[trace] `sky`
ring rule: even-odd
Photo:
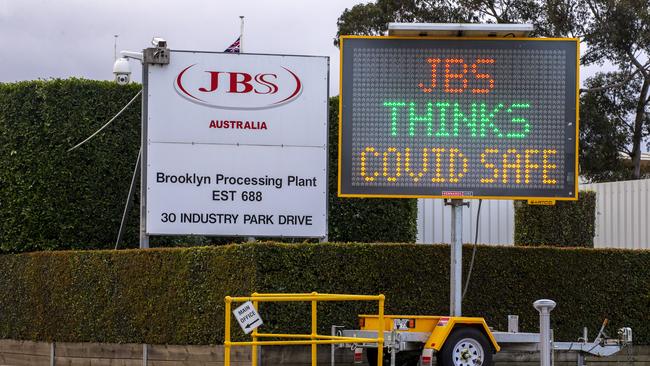
[[[157,36],[167,39],[169,48],[179,50],[223,51],[240,36],[240,16],[245,16],[243,52],[330,56],[330,95],[338,95],[339,52],[332,42],[337,30],[336,22],[344,9],[368,1],[350,0],[227,0],[0,0],[0,82],[41,79],[77,77],[104,80],[113,79],[114,43],[117,34],[117,50],[139,51],[150,46],[152,37]],[[141,76],[139,65],[132,61],[132,80],[140,81]],[[597,68],[581,69],[581,79],[594,74]]]
[[[336,22],[342,11],[364,1],[354,0],[328,0],[324,1],[304,0],[175,0],[0,0],[0,82],[40,79],[77,77],[106,80],[113,79],[114,35],[118,35],[116,49],[138,51],[151,46],[152,36],[158,36],[168,40],[168,48],[180,50],[222,51],[238,38],[240,31],[240,16],[244,16],[244,52],[329,56],[331,75],[330,95],[338,95],[338,49],[332,44],[337,31]],[[141,76],[138,63],[132,62],[133,80],[140,80]]]

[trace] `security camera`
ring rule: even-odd
[[[131,71],[130,66],[128,61],[126,57],[121,57],[116,60],[113,67],[113,73],[115,77],[115,82],[120,85],[127,85],[130,81]]]
[[[158,37],[154,37],[152,40],[153,47],[154,46],[160,48],[166,48],[167,46],[167,41],[162,38]]]

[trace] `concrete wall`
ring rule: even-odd
[[[143,366],[143,346],[139,344],[59,343],[54,345],[54,366]],[[148,350],[148,361],[146,366],[223,366],[223,346],[149,345]],[[0,340],[0,366],[51,366],[52,343],[8,340]],[[310,347],[267,347],[263,349],[261,366],[310,366]],[[630,350],[613,357],[603,359],[587,357],[588,364],[602,366],[626,365],[633,366],[650,366],[650,346],[634,346]],[[531,352],[507,352],[503,351],[495,356],[495,366],[539,366],[538,354]],[[234,347],[231,358],[233,366],[251,365],[249,348]],[[555,353],[555,366],[572,366],[576,364],[576,353]],[[337,350],[336,366],[352,365],[352,353],[348,350]],[[320,346],[318,355],[319,365],[330,366],[330,346]]]

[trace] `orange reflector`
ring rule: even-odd
[[[433,350],[434,349],[427,348],[423,350],[423,351],[421,359],[422,361],[422,366],[432,366]],[[432,347],[434,346],[433,344]]]
[[[363,349],[361,348],[356,348],[354,352],[354,363],[357,364],[361,364],[363,360]]]
[[[415,319],[409,319],[408,324],[408,328],[415,328]]]

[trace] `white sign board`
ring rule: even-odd
[[[232,311],[245,334],[248,334],[263,324],[262,320],[251,301],[247,301]]]
[[[202,235],[323,237],[327,236],[327,122],[328,100],[328,58],[322,57],[216,53],[172,51],[169,65],[147,65],[145,74],[146,100],[146,172],[147,180],[146,203],[147,212],[146,227],[147,234],[162,235],[193,234]]]

